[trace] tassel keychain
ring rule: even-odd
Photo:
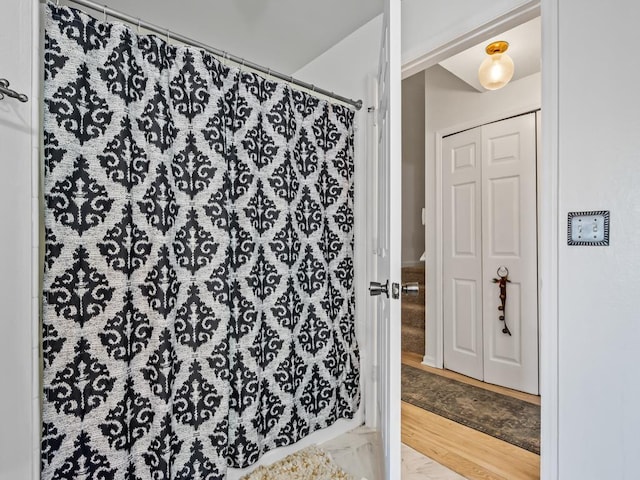
[[[499,317],[500,321],[504,322],[504,327],[501,331],[505,334],[512,335],[507,325],[505,316],[506,312],[505,307],[506,303],[507,291],[507,283],[511,283],[508,277],[509,272],[507,268],[501,265],[496,272],[499,278],[494,278],[492,283],[498,283],[500,289],[500,293],[499,297],[500,299],[501,305],[498,306],[498,310],[502,313]]]

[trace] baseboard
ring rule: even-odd
[[[443,367],[437,365],[435,357],[431,355],[424,355],[422,363],[427,366],[435,368],[441,368]]]
[[[425,262],[417,260],[415,261],[404,261],[401,263],[401,267],[403,268],[408,267],[421,267],[425,266]]]

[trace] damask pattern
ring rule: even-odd
[[[140,36],[122,24],[101,22],[75,9],[46,5],[44,138],[45,174],[45,248],[43,341],[44,387],[41,465],[42,479],[223,480],[229,467],[247,467],[270,449],[294,443],[310,433],[355,414],[360,401],[359,356],[354,327],[353,259],[353,111],[255,74],[226,66],[213,56],[193,48],[171,46],[156,36]]]

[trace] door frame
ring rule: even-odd
[[[542,90],[541,103],[544,107],[542,113],[541,150],[538,161],[538,241],[539,262],[538,281],[539,303],[540,393],[543,400],[541,406],[541,478],[545,480],[557,480],[559,476],[559,418],[558,323],[558,258],[560,223],[558,199],[559,181],[558,157],[559,143],[559,98],[559,45],[558,0],[528,0],[511,10],[466,33],[436,47],[420,52],[410,59],[403,59],[403,79],[428,68],[447,58],[500,32],[512,28],[537,16],[541,16],[542,28]]]

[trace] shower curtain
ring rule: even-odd
[[[251,466],[267,450],[291,444],[341,418],[352,418],[360,402],[359,357],[354,328],[353,257],[353,111],[255,74],[225,65],[212,55],[191,47],[172,46],[156,36],[142,35],[122,24],[101,22],[76,9],[46,5],[44,120],[45,257],[43,323],[44,396],[41,461],[43,479],[224,479],[227,468]]]

